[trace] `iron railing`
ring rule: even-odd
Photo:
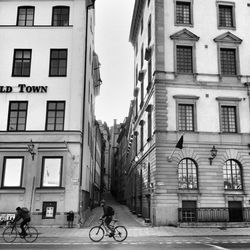
[[[249,207],[245,208],[213,208],[209,207],[211,208],[179,208],[178,211],[178,221],[181,222],[238,222],[242,221],[246,222],[250,222],[250,209]]]

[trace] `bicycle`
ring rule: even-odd
[[[113,237],[116,241],[120,242],[124,241],[127,237],[128,233],[127,234],[127,229],[123,226],[117,225],[119,226],[115,226],[115,224],[119,221],[115,219],[114,218],[111,222],[109,226],[111,230],[111,234],[107,235],[105,235],[106,229],[105,231],[104,220],[102,219],[100,219],[101,223],[97,226],[92,227],[89,232],[89,237],[92,241],[97,242],[101,241],[104,237],[104,235],[106,236]]]
[[[21,231],[18,228],[15,222],[12,224],[7,226],[3,232],[3,237],[6,242],[10,243],[15,241],[18,235],[21,239],[25,239],[25,241],[31,243],[35,241],[38,237],[38,232],[36,228],[32,226],[28,225],[30,224],[28,222],[24,227],[25,230],[27,235],[21,235]]]

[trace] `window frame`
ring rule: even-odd
[[[239,103],[241,100],[241,98],[225,97],[216,97],[216,99],[218,102],[219,114],[220,132],[223,133],[235,134],[240,133],[240,122],[239,107]],[[230,106],[235,107],[236,115],[235,113],[236,119],[236,125],[235,123],[236,128],[236,132],[223,131],[223,127],[222,110],[222,106]]]
[[[23,5],[25,6],[18,6],[17,13],[16,26],[23,27],[30,27],[34,26],[35,10],[35,6],[29,6]],[[27,25],[27,9],[31,9],[33,10],[33,14],[32,23],[31,25]],[[20,11],[21,9],[25,9],[25,25],[20,25],[19,23]]]
[[[52,19],[51,26],[56,27],[68,27],[70,22],[69,23],[70,19],[70,6],[62,5],[55,5],[57,6],[53,6],[52,9]],[[55,15],[54,11],[57,9],[59,9],[60,7],[61,11],[63,9],[67,9],[68,11],[68,18],[67,23],[68,21],[67,25],[62,25],[62,20],[61,18],[62,14],[60,14],[60,25],[54,25],[54,13]]]
[[[3,166],[2,175],[1,188],[9,189],[14,188],[22,188],[23,180],[24,164],[24,156],[4,156],[3,159]],[[5,181],[6,165],[6,163],[8,159],[21,159],[22,161],[21,166],[20,177],[20,181],[19,185],[15,186],[6,186],[4,185]]]
[[[41,176],[41,180],[40,187],[43,188],[55,189],[63,187],[62,186],[63,169],[63,156],[43,156],[42,159],[42,163]],[[61,160],[60,165],[60,170],[59,185],[57,186],[45,186],[43,182],[44,182],[44,175],[45,163],[46,159],[59,159]]]
[[[27,118],[28,110],[28,101],[9,101],[8,119],[7,124],[7,131],[10,132],[26,131]],[[19,107],[21,103],[25,103],[27,108],[26,107],[25,114],[25,118],[24,129],[22,130],[20,130],[17,128],[19,123],[18,122],[20,109]],[[17,118],[15,126],[16,126],[15,130],[12,130],[8,127],[10,127],[10,121],[11,115],[10,117],[11,111],[16,112],[17,112]],[[18,109],[11,110],[11,106],[13,103],[17,103],[18,105]],[[23,111],[22,109],[21,111]]]
[[[179,95],[174,95],[173,98],[175,99],[176,105],[176,130],[180,131],[193,132],[197,132],[197,100],[200,98],[197,96]],[[193,130],[180,130],[179,117],[179,105],[192,105],[193,107],[193,115],[192,119],[193,123]]]
[[[30,77],[31,71],[31,67],[32,53],[32,49],[14,49],[13,59],[12,72],[12,77]],[[14,73],[15,71],[16,66],[15,68],[16,61],[19,60],[17,59],[21,60],[21,69],[22,67],[21,71],[23,71],[23,68],[24,60],[29,60],[29,71],[27,75],[23,74],[23,72],[20,73],[22,74],[16,74]],[[25,51],[30,52],[30,58],[26,59],[24,57],[24,53]],[[20,59],[21,58],[16,58],[16,53],[19,51],[23,52],[22,53],[22,58]]]
[[[217,16],[217,28],[219,29],[236,30],[236,23],[235,6],[235,2],[225,1],[226,2],[222,1],[218,1],[216,2]],[[228,6],[232,8],[232,26],[224,26],[220,25],[220,6]]]
[[[65,50],[65,48],[61,49],[55,48],[57,49],[52,48],[54,49],[50,49],[50,54],[49,71],[49,77],[67,77],[68,63],[68,51],[67,47]],[[57,70],[58,71],[57,74],[52,74],[52,59],[57,61],[57,62],[60,62],[60,60],[65,60],[66,62],[65,70],[65,74],[61,74],[60,76],[59,72],[60,66],[59,68],[59,63],[58,63]],[[52,58],[52,54],[55,50],[56,51],[59,53],[63,51],[67,52],[66,53],[66,59],[60,59],[60,57],[56,58],[57,59],[53,58]]]
[[[227,191],[242,191],[243,189],[243,170],[242,166],[237,160],[233,159],[229,159],[226,161],[225,162],[223,166],[223,176],[224,190]],[[233,175],[233,170],[232,166],[233,166],[232,162],[234,162],[235,165],[239,168],[240,172],[240,182],[241,188],[238,189],[234,188],[225,188],[225,174],[224,175],[225,170],[225,166],[226,167],[228,167],[227,163],[228,162],[230,162],[230,173],[228,176],[228,168],[227,168],[226,172],[227,172],[226,176],[227,178],[226,179],[227,180],[229,179],[228,177],[230,177],[230,183],[232,186],[233,182],[233,180],[232,182],[234,176]]]
[[[45,131],[64,131],[65,119],[66,102],[64,101],[56,101],[52,100],[54,101],[47,101],[46,114],[46,120],[45,127]],[[52,110],[48,110],[50,102],[51,103],[55,103],[56,105],[56,107],[59,103],[63,103],[64,104],[63,115],[63,122],[62,126],[63,125],[61,130],[59,130],[55,129],[57,124],[56,121],[57,116],[56,115],[58,111],[63,111],[61,110],[56,109]],[[54,125],[53,124],[54,128],[53,130],[48,130],[48,111],[53,111],[55,112]]]
[[[196,161],[191,158],[187,158],[189,157],[185,158],[184,158],[179,161],[178,166],[178,189],[181,190],[198,190],[199,188],[199,181],[198,170],[198,166],[196,162]],[[180,174],[180,165],[185,159],[185,168],[187,176],[187,180],[189,180],[188,167],[190,165],[186,164],[189,162],[187,161],[191,161],[195,168],[196,183],[196,187],[194,188],[190,188],[189,186],[189,182],[185,183],[187,186],[186,188],[181,188],[180,185],[180,180],[179,182]],[[192,180],[194,180],[193,174],[192,176]],[[182,175],[180,176],[183,176],[183,172],[182,170]],[[183,170],[183,167],[181,164],[182,168]]]
[[[181,26],[192,27],[194,26],[193,11],[193,0],[174,0],[174,22],[175,26]],[[177,23],[177,2],[189,3],[190,5],[190,23]]]

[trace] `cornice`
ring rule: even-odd
[[[138,32],[138,31],[140,24],[141,15],[142,15],[145,3],[145,0],[135,0],[134,9],[132,19],[130,30],[129,41],[133,44],[134,44],[135,38]]]

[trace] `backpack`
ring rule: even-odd
[[[22,212],[28,215],[29,215],[29,210],[25,207],[20,208],[22,209]]]
[[[114,213],[114,209],[110,206],[107,207],[107,212],[108,216],[113,216],[115,212]]]

